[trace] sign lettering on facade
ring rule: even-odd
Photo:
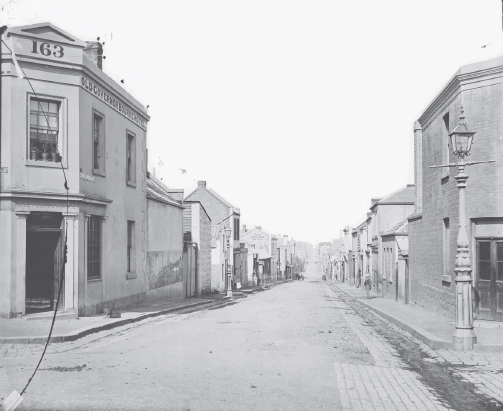
[[[134,110],[129,107],[121,100],[115,97],[110,93],[106,90],[105,90],[100,86],[83,76],[82,75],[80,84],[82,88],[83,88],[127,118],[134,123],[144,130],[148,129],[147,128],[147,121],[142,117]]]

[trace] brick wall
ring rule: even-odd
[[[228,217],[230,212],[229,207],[226,206],[219,200],[214,196],[203,186],[199,186],[198,189],[191,194],[186,198],[186,201],[198,201],[202,204],[210,218],[213,224],[217,224],[223,220]],[[225,221],[224,226],[228,226],[233,223],[232,218],[230,218]]]
[[[201,209],[199,214],[200,220],[199,226],[200,230],[199,242],[198,265],[199,287],[198,291],[202,294],[210,293],[211,291],[211,221],[206,213]]]
[[[432,115],[421,117],[423,131],[422,146],[422,216],[409,221],[409,262],[411,285],[411,304],[416,304],[446,315],[454,316],[455,300],[454,265],[458,227],[458,191],[454,177],[457,173],[457,168],[450,168],[446,177],[442,178],[443,170],[431,169],[431,165],[442,164],[442,135],[445,131],[444,116],[449,111],[449,130],[453,129],[459,117],[461,104],[464,108],[468,126],[476,132],[469,161],[496,159],[497,163],[476,165],[467,167],[465,172],[469,177],[466,190],[467,235],[471,242],[470,251],[473,267],[475,262],[473,250],[474,241],[469,220],[486,217],[503,217],[503,196],[503,115],[503,79],[492,74],[490,79],[481,77],[475,82],[462,79],[460,86],[442,100],[437,100],[438,108]],[[452,278],[451,282],[443,282],[444,267],[443,218],[449,218],[450,234],[448,271]],[[450,151],[450,162],[457,161]]]

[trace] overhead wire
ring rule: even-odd
[[[49,334],[39,361],[33,373],[20,394],[22,396],[35,376],[44,357],[51,338],[54,326],[58,308],[65,275],[65,267],[67,260],[67,237],[68,227],[69,205],[69,189],[66,175],[63,164],[63,160],[60,163],[64,179],[64,187],[66,191],[66,209],[65,230],[65,234],[63,254],[63,261],[60,278],[56,303],[54,309],[54,313]],[[49,132],[53,135],[53,131],[49,123],[48,117],[41,104],[40,103],[40,99],[23,68],[19,65],[21,70],[37,100],[39,107],[45,118]],[[6,47],[13,56],[13,52],[2,38],[2,42]]]

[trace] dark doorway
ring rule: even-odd
[[[55,254],[56,256],[59,242],[60,244],[62,215],[61,213],[54,213],[32,212],[28,218],[27,224],[26,243],[26,289],[25,302],[26,308],[25,313],[29,314],[53,310],[54,308],[55,292],[59,286],[54,284],[59,281],[55,276]]]

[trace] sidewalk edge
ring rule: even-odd
[[[57,343],[74,341],[91,334],[115,328],[121,326],[137,322],[145,319],[162,315],[167,313],[179,311],[185,309],[194,307],[205,304],[212,303],[212,300],[206,300],[186,305],[170,308],[163,310],[145,314],[132,318],[122,320],[107,324],[104,324],[97,327],[87,328],[61,335],[51,336],[50,343]],[[44,343],[48,340],[46,336],[39,336],[35,337],[12,337],[0,338],[0,344],[10,343],[15,344],[37,344]]]
[[[436,337],[431,333],[419,327],[408,324],[392,315],[385,312],[376,307],[373,306],[362,300],[355,298],[345,291],[335,285],[339,290],[359,304],[373,311],[389,321],[400,328],[408,332],[433,349],[452,349],[452,342]]]

